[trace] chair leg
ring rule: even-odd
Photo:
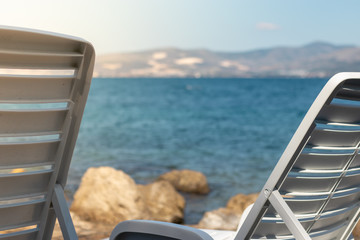
[[[64,240],[76,240],[78,239],[73,222],[70,215],[69,208],[68,208],[66,200],[64,196],[64,192],[62,186],[58,184],[56,184],[54,190],[53,196],[52,198],[52,202],[56,215],[58,219],[63,236]]]

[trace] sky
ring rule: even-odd
[[[176,47],[186,49],[204,48],[216,51],[243,51],[280,46],[300,46],[316,41],[324,41],[336,44],[348,44],[360,46],[360,13],[360,0],[354,0],[248,0],[62,0],[58,1],[50,0],[0,0],[1,4],[0,13],[0,25],[4,25],[38,29],[62,33],[81,37],[91,42],[95,47],[97,54],[138,51],[164,47]]]

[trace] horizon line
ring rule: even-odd
[[[336,47],[353,47],[357,48],[358,46],[355,44],[344,43],[344,44],[333,43],[329,41],[317,40],[316,41],[312,41],[304,44],[294,45],[290,45],[283,44],[275,45],[271,47],[264,47],[254,48],[246,50],[215,50],[210,48],[204,47],[196,47],[186,48],[173,46],[153,47],[146,48],[142,49],[122,51],[110,52],[102,53],[98,53],[97,56],[117,54],[121,54],[138,53],[156,51],[162,51],[167,49],[170,50],[177,50],[194,51],[199,50],[215,52],[220,53],[243,53],[257,51],[273,49],[282,48],[300,48],[308,46],[317,44],[330,45]]]

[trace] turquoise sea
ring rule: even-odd
[[[229,198],[238,193],[251,193],[260,191],[267,178],[312,102],[325,83],[326,79],[115,79],[95,78],[93,80],[69,175],[67,190],[72,194],[79,185],[80,179],[87,168],[94,166],[110,166],[124,171],[141,184],[149,183],[161,174],[174,169],[190,169],[200,171],[207,176],[211,191],[207,196],[186,195],[187,203],[185,215],[185,224],[198,223],[204,212],[224,206]]]

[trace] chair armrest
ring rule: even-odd
[[[213,240],[208,234],[198,229],[176,224],[164,222],[144,220],[131,220],[129,221],[125,221],[118,224],[111,233],[110,240],[138,240],[142,239],[147,240],[208,240]]]

